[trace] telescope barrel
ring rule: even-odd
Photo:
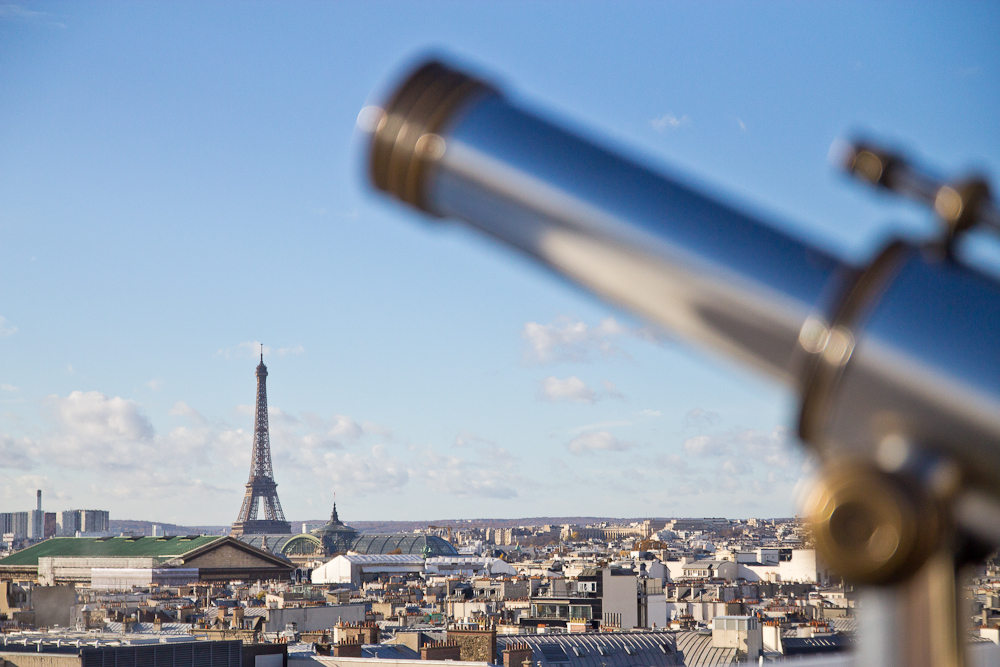
[[[792,384],[797,382],[793,361],[801,325],[808,315],[822,308],[834,275],[846,268],[831,256],[791,238],[746,215],[516,107],[487,85],[466,78],[461,102],[448,98],[454,88],[436,83],[464,76],[433,63],[410,78],[386,109],[371,152],[374,183],[435,216],[460,219],[537,258],[586,287],[697,344],[721,350]]]
[[[1000,498],[1000,341],[1000,291],[996,281],[952,260],[931,256],[914,247],[894,246],[870,267],[853,267],[679,181],[605,149],[514,104],[491,85],[435,62],[413,72],[381,111],[371,139],[371,177],[377,187],[434,216],[459,219],[536,258],[577,283],[698,346],[721,352],[783,381],[803,397],[802,435],[824,455],[844,454],[871,458],[876,444],[889,436],[905,438],[959,460],[966,481]]]

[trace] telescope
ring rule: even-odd
[[[804,503],[819,556],[835,571],[860,588],[858,665],[963,665],[966,637],[961,592],[964,568],[1000,544],[1000,284],[997,279],[962,260],[957,250],[969,229],[1000,230],[1000,218],[984,179],[940,181],[891,152],[857,143],[844,150],[844,167],[861,179],[930,205],[941,222],[941,235],[919,243],[893,240],[864,264],[849,263],[671,177],[611,151],[511,101],[497,85],[433,60],[412,71],[371,115],[369,169],[375,187],[433,217],[460,220],[534,258],[588,290],[695,345],[753,367],[791,388],[799,397],[798,437],[824,464]]]

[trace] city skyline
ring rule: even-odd
[[[237,518],[253,436],[253,370],[260,341],[270,373],[270,422],[276,482],[288,517],[326,516],[337,492],[341,514],[354,520],[582,515],[771,517],[795,515],[794,494],[808,460],[791,435],[797,399],[769,381],[696,353],[462,229],[414,224],[415,216],[377,198],[364,187],[356,117],[416,54],[442,49],[497,77],[531,104],[550,108],[588,133],[759,213],[760,217],[855,261],[868,255],[891,232],[923,237],[933,229],[926,211],[867,192],[836,174],[826,161],[830,143],[859,131],[894,144],[949,173],[975,168],[1000,174],[1000,131],[995,122],[1000,60],[994,44],[1000,9],[989,6],[924,7],[704,6],[637,6],[625,13],[590,4],[392,5],[389,11],[358,5],[234,6],[2,4],[0,12],[0,91],[0,407],[0,507],[27,510],[38,487],[52,505],[105,507],[115,517],[194,525],[227,525]],[[995,274],[1000,258],[984,253],[980,260]]]

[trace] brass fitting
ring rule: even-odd
[[[884,472],[863,463],[849,463],[827,468],[809,495],[805,508],[811,523],[817,550],[830,567],[850,581],[859,584],[892,584],[905,579],[921,567],[940,542],[942,533],[941,514],[936,502],[922,491],[919,482],[910,483],[899,475]]]

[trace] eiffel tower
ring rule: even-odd
[[[255,430],[250,475],[246,487],[246,494],[237,521],[232,524],[231,534],[235,536],[247,534],[291,534],[291,523],[286,521],[276,491],[276,483],[273,476],[269,438],[266,386],[267,369],[263,362],[263,355],[261,351],[261,361],[256,369],[257,385]],[[265,519],[257,519],[260,502],[262,500],[265,508]]]

